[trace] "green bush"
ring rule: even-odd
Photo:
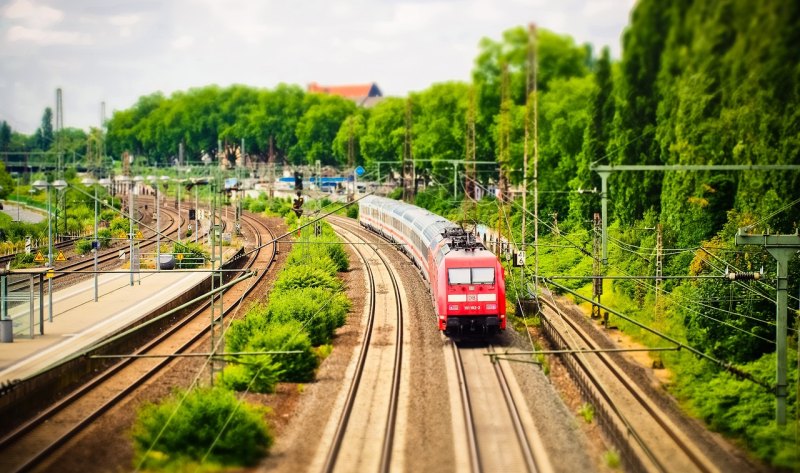
[[[99,215],[99,220],[101,221],[110,222],[116,218],[117,218],[119,213],[117,210],[111,209],[105,208],[107,209],[102,210]]]
[[[162,469],[193,462],[208,464],[239,466],[253,465],[266,454],[273,442],[273,437],[264,419],[264,410],[242,402],[231,391],[217,387],[175,392],[161,403],[145,405],[139,412],[132,431],[137,469]]]
[[[121,232],[126,234],[130,231],[130,226],[129,219],[120,217],[114,217],[109,223],[109,230],[113,233],[117,233]]]
[[[357,219],[358,217],[358,211],[359,209],[357,204],[353,204],[349,206],[348,205],[346,214],[348,218]]]
[[[259,393],[271,393],[275,391],[275,387],[280,380],[283,373],[281,364],[269,355],[248,355],[246,356],[236,357],[234,362],[228,364],[221,374],[219,379],[223,386],[236,391],[247,391]]]
[[[278,354],[270,356],[279,367],[279,377],[280,381],[297,382],[306,382],[314,379],[314,374],[319,362],[312,348],[309,336],[300,322],[295,320],[289,320],[281,322],[272,321],[265,330],[257,333],[252,337],[247,347],[248,351],[302,351],[297,354]],[[245,362],[249,358],[260,358],[255,356],[247,356]]]
[[[255,201],[251,201],[248,207],[248,211],[255,213],[262,213],[266,210],[267,204],[266,206],[266,202],[259,200],[253,200]]]
[[[307,331],[313,345],[317,346],[330,342],[336,328],[341,327],[345,322],[350,303],[345,294],[322,288],[305,287],[292,289],[284,291],[273,291],[270,297],[268,317],[270,321],[283,322],[293,320],[301,322]]]
[[[319,287],[331,290],[337,292],[342,290],[342,284],[340,280],[324,269],[313,266],[310,264],[303,264],[301,265],[287,266],[279,275],[274,286],[274,290],[281,291],[298,288],[313,287]]]
[[[108,248],[111,243],[112,234],[111,229],[105,228],[98,230],[98,239],[102,248]]]
[[[338,271],[338,265],[327,253],[326,249],[321,246],[315,246],[311,243],[297,246],[297,250],[291,252],[287,258],[286,264],[289,266],[307,265],[321,270],[334,277]]]
[[[267,306],[264,304],[255,304],[248,309],[243,318],[234,320],[226,332],[226,343],[227,351],[234,352],[244,351],[250,339],[254,333],[265,330],[269,320],[267,314]]]
[[[208,253],[200,243],[186,242],[175,242],[173,245],[172,252],[176,254],[181,253],[183,254],[183,259],[180,263],[180,268],[190,268],[202,266],[209,257]]]
[[[83,255],[92,251],[92,241],[87,239],[81,239],[76,242],[75,247],[76,254]]]
[[[35,255],[33,252],[29,254],[21,253],[17,253],[14,258],[13,262],[11,263],[11,267],[17,269],[27,268],[32,267],[38,266],[38,263],[34,262]],[[43,256],[47,251],[46,247],[43,251]]]

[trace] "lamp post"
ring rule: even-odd
[[[155,190],[156,212],[156,271],[160,271],[160,232],[161,230],[160,225],[160,204],[159,200],[160,186],[160,182],[168,182],[171,178],[162,175],[160,178],[151,175],[147,177],[147,181],[153,185]]]
[[[134,286],[134,235],[133,231],[134,227],[134,206],[135,198],[134,194],[139,184],[144,181],[144,177],[136,175],[131,181],[129,201],[130,205],[129,210],[130,238],[130,285]],[[138,257],[137,262],[138,264]]]
[[[175,182],[177,187],[177,199],[178,221],[178,242],[182,241],[181,240],[181,197],[180,195],[182,183],[183,185],[183,180],[179,178],[176,178],[172,181]]]
[[[60,197],[60,191],[67,189],[67,183],[64,179],[59,179],[55,181],[50,185],[56,189],[56,207],[55,211],[56,215],[55,221],[56,235],[57,238],[58,234],[58,209]],[[65,193],[63,212],[63,224],[62,235],[67,232],[66,226],[67,222],[66,215],[66,195]]]
[[[59,190],[66,188],[66,182],[62,180],[57,180],[52,183],[49,183],[45,180],[37,180],[31,185],[38,189],[45,189],[47,193],[48,234],[48,259],[47,266],[52,268],[52,228],[51,209],[50,188],[53,187]],[[52,310],[52,278],[48,278],[48,301],[49,321],[52,322],[53,315]]]
[[[99,202],[97,188],[97,184],[107,188],[111,183],[110,179],[104,178],[97,181],[89,176],[81,180],[82,185],[94,187],[94,237],[92,246],[94,255],[94,301],[98,302],[98,254],[100,246],[98,232],[98,204]]]

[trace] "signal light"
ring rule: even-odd
[[[298,171],[296,171],[294,175],[295,185],[295,191],[299,191],[303,190],[303,173]]]

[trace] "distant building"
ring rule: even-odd
[[[373,106],[377,103],[382,100],[382,92],[375,83],[367,84],[344,85],[336,86],[324,86],[313,82],[307,85],[307,91],[311,93],[320,93],[340,96],[352,100],[359,106],[367,108]]]

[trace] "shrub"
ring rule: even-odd
[[[220,381],[224,387],[238,391],[247,391],[259,393],[270,393],[274,392],[276,386],[282,375],[282,369],[280,363],[274,360],[272,356],[268,355],[248,355],[246,356],[236,357],[236,361],[226,366],[220,376]]]
[[[181,268],[189,268],[202,266],[209,257],[208,253],[201,244],[190,242],[175,242],[173,246],[172,252],[176,254],[179,253],[183,253],[183,259],[180,263]]]
[[[107,209],[107,208],[103,210],[102,210],[99,215],[99,220],[101,221],[110,222],[115,219],[118,215],[118,211],[111,209]]]
[[[87,239],[81,239],[76,242],[75,247],[76,254],[83,255],[92,251],[92,241]]]
[[[358,206],[354,204],[353,204],[349,206],[348,205],[346,214],[348,218],[357,219],[358,217]]]
[[[35,255],[34,253],[27,254],[23,253],[17,253],[14,258],[13,262],[11,263],[11,267],[19,269],[37,266],[39,265],[34,261]],[[46,247],[43,251],[43,255],[47,256],[46,255],[47,250]]]
[[[241,466],[252,465],[266,454],[273,442],[273,437],[263,417],[265,412],[257,407],[239,401],[233,392],[218,387],[175,392],[161,403],[145,405],[139,412],[132,431],[135,453],[135,461],[140,469],[159,469],[191,462]]]
[[[248,209],[250,212],[257,213],[263,213],[266,209],[266,202],[259,200],[255,200],[251,202],[250,203]]]
[[[122,233],[127,235],[128,231],[129,233],[130,226],[128,218],[116,217],[109,222],[109,230],[114,234]]]
[[[298,382],[304,382],[313,380],[315,371],[319,362],[312,348],[309,336],[301,323],[295,320],[290,320],[283,322],[272,321],[265,330],[255,334],[251,339],[247,347],[249,351],[301,351],[301,353],[293,354],[278,354],[270,356],[279,367],[279,376],[281,381]],[[246,358],[261,358],[254,356],[249,356]],[[247,365],[250,370],[254,367]]]
[[[331,290],[335,292],[341,291],[342,287],[342,283],[334,276],[322,269],[306,264],[301,265],[287,266],[280,274],[275,282],[274,290],[281,291],[298,288],[313,287],[319,287]]]
[[[269,317],[271,321],[283,322],[293,320],[301,322],[305,328],[313,345],[321,345],[329,342],[336,328],[340,327],[346,322],[346,315],[350,307],[350,302],[344,294],[321,288],[308,288],[297,288],[285,291],[273,291],[269,303]]]
[[[106,248],[110,246],[111,242],[112,235],[112,231],[108,228],[98,229],[98,239],[102,248]]]
[[[265,330],[269,320],[267,316],[267,308],[265,304],[255,304],[249,308],[243,319],[234,320],[226,333],[226,342],[227,350],[231,352],[245,351],[245,348],[253,334]]]
[[[302,245],[302,248],[292,251],[288,256],[286,264],[290,266],[307,265],[322,270],[331,276],[335,276],[338,270],[338,265],[327,253],[326,249],[316,246],[312,245]]]

